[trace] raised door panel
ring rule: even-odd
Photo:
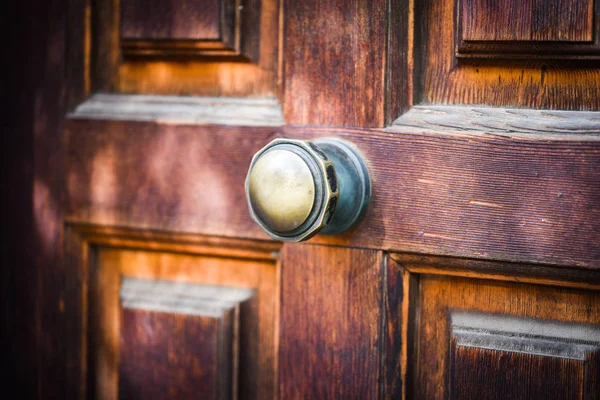
[[[68,294],[69,313],[82,316],[72,321],[68,339],[71,344],[69,358],[74,369],[70,376],[74,398],[119,399],[160,398],[253,399],[272,398],[276,396],[279,311],[279,266],[277,244],[252,242],[185,235],[163,234],[107,228],[70,227],[69,231],[70,263],[73,285]]]
[[[568,399],[596,399],[600,391],[600,292],[593,290],[582,290],[504,282],[428,275],[421,275],[419,279],[417,306],[419,319],[416,325],[414,392],[416,398],[499,399],[539,398]]]
[[[278,79],[280,23],[279,18],[280,7],[278,0],[161,0],[150,3],[139,0],[111,0],[91,2],[84,0],[71,0],[69,32],[69,57],[68,74],[71,107],[75,106],[91,94],[98,92],[200,96],[266,97],[275,98],[278,94]]]
[[[597,0],[542,1],[536,0],[517,1],[513,0],[494,1],[475,0],[428,0],[418,4],[415,9],[415,24],[418,28],[415,35],[415,63],[415,104],[473,104],[497,107],[600,111],[600,70],[597,63],[600,58],[600,31],[598,20],[600,11]]]
[[[194,284],[171,281],[130,278],[124,277],[121,282],[120,297],[120,308],[118,386],[118,399],[159,399],[166,398],[191,399],[199,397],[209,399],[233,399],[237,393],[239,355],[246,351],[240,352],[240,319],[250,317],[257,301],[254,290],[247,288]],[[247,324],[242,328],[249,329]]]

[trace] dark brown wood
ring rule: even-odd
[[[596,270],[560,267],[554,267],[546,265],[535,265],[519,263],[496,262],[484,260],[480,260],[453,258],[415,254],[391,253],[390,257],[404,269],[414,274],[436,274],[514,282],[524,282],[536,284],[578,288],[600,290],[600,275]]]
[[[120,46],[125,57],[138,58],[142,57],[163,58],[177,57],[210,59],[216,57],[226,57],[233,59],[259,61],[260,30],[260,0],[237,1],[233,0],[195,0],[191,2],[182,2],[163,0],[149,8],[143,1],[128,0],[121,2],[121,33]]]
[[[594,268],[600,267],[598,194],[600,190],[600,141],[556,140],[533,141],[517,135],[509,138],[477,134],[398,134],[372,130],[309,128],[251,128],[89,121],[71,121],[68,126],[70,143],[69,166],[70,220],[229,236],[266,239],[265,234],[253,223],[245,206],[244,182],[248,165],[254,153],[276,136],[301,138],[338,137],[354,143],[368,161],[373,182],[373,203],[364,220],[353,232],[337,237],[315,237],[314,242],[466,257]],[[170,159],[164,154],[178,154]],[[215,195],[223,200],[215,203]]]
[[[451,321],[451,330],[449,386],[449,399],[478,399],[482,398],[503,399],[543,398],[564,399],[594,399],[600,397],[600,326],[557,324],[546,321],[514,318],[457,311],[452,311],[450,315]]]
[[[65,111],[64,83],[66,54],[65,33],[67,13],[66,2],[50,0],[46,2],[22,2],[3,5],[0,20],[11,40],[10,56],[4,57],[2,68],[2,121],[1,181],[2,195],[0,217],[2,224],[0,242],[0,333],[3,375],[2,380],[4,397],[17,396],[23,399],[42,399],[47,392],[58,398],[65,398],[65,371],[67,367],[64,358],[67,345],[62,339],[66,321],[62,296],[65,270],[62,258],[62,204],[64,189],[63,115]]]
[[[410,398],[411,384],[411,376],[414,366],[412,362],[413,358],[413,349],[414,335],[413,323],[417,309],[415,305],[418,292],[418,282],[417,275],[411,273],[395,261],[387,257],[384,275],[384,306],[385,318],[382,327],[382,333],[384,340],[382,359],[383,373],[383,379],[381,398],[390,399],[405,399]]]
[[[122,313],[119,349],[119,399],[164,399],[168,398],[187,399],[231,399],[231,393],[220,393],[218,384],[224,384],[231,389],[231,381],[218,373],[217,366],[225,360],[219,359],[218,348],[219,327],[218,320],[211,318],[137,310],[124,309]]]
[[[550,0],[505,0],[493,2],[482,0],[458,0],[460,5],[460,17],[461,25],[460,36],[463,41],[544,41],[589,42],[593,41],[593,20],[594,0],[572,0],[568,1]]]
[[[421,52],[415,56],[422,67],[415,76],[417,84],[420,88],[419,102],[426,104],[473,104],[494,107],[505,107],[600,111],[600,71],[597,60],[600,41],[600,27],[595,23],[593,34],[593,43],[543,43],[522,41],[506,42],[468,42],[471,47],[463,48],[459,42],[461,36],[478,38],[485,34],[493,38],[496,33],[503,39],[510,32],[515,35],[520,31],[502,22],[510,17],[511,12],[516,12],[521,17],[528,12],[525,6],[534,5],[531,12],[532,19],[513,20],[536,39],[557,37],[567,30],[569,34],[565,38],[586,38],[591,17],[598,21],[599,6],[595,5],[593,16],[590,8],[591,1],[552,1],[518,2],[519,7],[506,7],[512,1],[500,2],[481,2],[474,0],[468,3],[489,4],[496,8],[478,12],[473,18],[473,26],[479,27],[475,31],[462,34],[457,23],[457,0],[416,2],[415,14],[416,30],[421,42]],[[462,55],[488,58],[479,60],[457,59],[457,55]],[[565,22],[545,23],[545,18],[555,18]],[[566,15],[576,17],[574,27]],[[485,13],[488,19],[474,20]],[[561,12],[561,7],[571,8],[569,12]]]
[[[133,0],[124,1],[122,11],[118,0],[101,1],[85,6],[87,0],[70,0],[73,17],[86,22],[84,38],[89,36],[90,56],[84,60],[84,68],[74,67],[70,78],[80,86],[82,81],[88,82],[93,91],[177,95],[253,97],[277,97],[279,80],[280,5],[278,0],[196,0],[192,2],[163,0],[154,8],[141,1]],[[82,40],[78,22],[70,34],[69,41],[76,47],[85,47],[89,43]],[[74,53],[86,53],[82,50],[75,49]]]
[[[415,45],[418,49],[421,44],[415,43],[414,18],[414,4],[408,0],[391,0],[389,4],[387,23],[388,37],[386,51],[387,58],[386,63],[386,74],[385,91],[386,95],[385,126],[389,126],[392,122],[411,107],[415,100],[415,70],[418,71],[420,67],[414,53]]]
[[[453,352],[452,361],[452,368],[450,399],[488,399],[541,399],[545,398],[560,399],[583,399],[583,374],[584,363],[578,360],[546,357],[533,354],[509,352],[501,353],[494,350],[460,347]],[[527,375],[526,371],[536,371]]]
[[[370,2],[355,2],[351,4],[335,1],[324,2],[316,1],[286,1],[285,8],[286,17],[285,32],[285,82],[284,113],[287,122],[293,124],[309,124],[381,127],[385,122],[386,13],[387,1],[378,0]]]
[[[229,28],[222,23],[228,22],[231,12],[235,15],[235,10],[231,10],[227,0],[193,0],[184,2],[175,0],[162,0],[154,1],[151,6],[141,0],[120,0],[121,16],[120,20],[121,32],[121,39],[145,39],[150,40],[154,39],[171,40],[183,39],[188,40],[208,40],[221,38],[221,28],[225,31]],[[228,18],[222,21],[222,16],[226,16]]]
[[[248,326],[240,327],[240,317],[247,319],[253,316],[239,315],[252,309],[254,291],[250,289],[185,283],[178,281],[139,279],[124,277],[120,287],[121,314],[118,371],[119,398],[167,398],[190,399],[200,397],[210,399],[229,399],[238,397],[240,354],[246,354],[248,343],[240,343],[240,338],[248,337]]]
[[[207,317],[219,319],[217,313],[234,313],[233,327],[220,332],[233,332],[230,345],[217,345],[232,364],[227,368],[222,362],[217,366],[220,386],[229,369],[233,388],[251,398],[274,398],[276,391],[277,364],[276,360],[279,300],[279,264],[277,260],[280,244],[266,242],[244,241],[193,235],[179,235],[87,226],[70,226],[67,231],[68,261],[69,276],[74,276],[64,301],[68,304],[69,328],[65,342],[70,343],[68,357],[70,398],[88,398],[93,395],[97,399],[117,399],[119,388],[119,354],[127,349],[119,349],[120,335],[126,333],[120,329],[120,308],[158,312],[173,316],[177,314]],[[177,317],[160,318],[153,318],[157,329],[168,329]],[[173,334],[168,336],[168,340],[190,342]],[[187,325],[194,325],[194,318],[185,320]],[[151,354],[151,350],[145,346],[145,352]],[[147,361],[147,372],[152,369]],[[192,390],[182,386],[181,391]],[[142,357],[142,349],[137,354]]]
[[[416,344],[413,394],[415,398],[475,398],[479,394],[486,398],[511,398],[511,396],[537,398],[539,394],[552,397],[582,393],[584,398],[596,398],[598,391],[598,351],[600,319],[600,292],[524,284],[428,275],[420,275],[418,302],[412,305],[418,307],[417,329],[415,333]],[[591,374],[585,380],[586,368]]]
[[[379,389],[382,337],[380,331],[383,316],[381,310],[383,285],[382,276],[385,266],[380,252],[366,250],[305,245],[285,244],[282,254],[282,262],[285,270],[282,279],[281,339],[279,357],[280,366],[279,399],[331,398],[349,398],[372,399],[378,398]]]

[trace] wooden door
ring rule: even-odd
[[[591,399],[600,398],[600,5],[597,0],[539,1],[428,0],[408,1],[155,0],[150,4],[137,0],[71,1],[64,10],[65,35],[60,38],[67,114],[55,137],[34,139],[45,149],[59,148],[60,154],[42,151],[35,156],[66,167],[52,172],[38,166],[32,179],[40,249],[58,246],[65,250],[54,258],[54,280],[39,275],[39,329],[63,345],[54,351],[58,373],[39,368],[37,397],[109,399],[183,398],[330,399],[406,398]],[[276,137],[309,140],[334,136],[351,143],[363,154],[372,178],[372,201],[362,221],[348,233],[336,236],[317,236],[304,243],[273,242],[250,218],[243,185],[252,155]],[[55,315],[61,323],[52,323],[43,315]]]

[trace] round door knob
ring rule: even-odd
[[[300,241],[306,240],[318,233],[333,235],[340,234],[348,230],[358,222],[364,213],[370,200],[371,192],[371,184],[367,168],[358,152],[350,145],[338,139],[324,139],[313,141],[305,141],[286,139],[275,139],[254,155],[246,178],[245,189],[251,215],[257,224],[275,240]]]

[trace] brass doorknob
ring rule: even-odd
[[[350,144],[337,139],[322,139],[314,141],[305,141],[286,139],[275,139],[254,155],[248,173],[245,184],[246,195],[251,215],[257,224],[275,240],[296,241],[307,240],[319,232],[329,235],[336,235],[348,230],[358,222],[364,213],[370,200],[371,192],[371,185],[367,167],[360,155]]]

